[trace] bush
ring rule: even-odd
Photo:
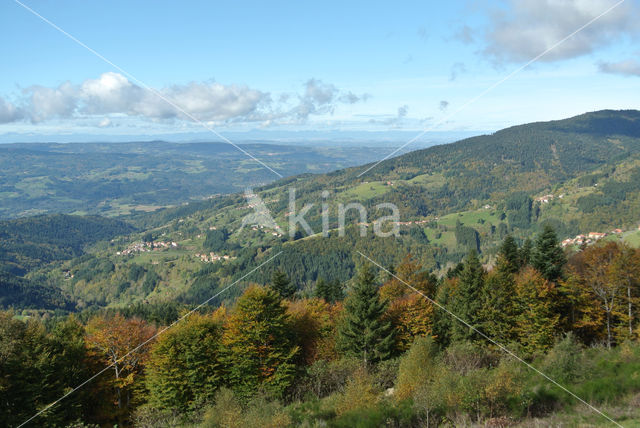
[[[573,333],[569,332],[562,340],[558,342],[544,358],[541,369],[547,375],[561,384],[575,381],[582,374],[584,369],[582,360],[581,347]]]
[[[370,373],[365,368],[359,368],[348,381],[343,391],[337,398],[335,405],[335,411],[338,416],[356,410],[369,409],[374,408],[380,397],[381,390],[374,386],[374,380]]]
[[[498,357],[492,354],[486,349],[475,345],[469,342],[457,342],[448,347],[444,353],[444,363],[452,370],[463,375],[473,370],[491,366],[497,365],[498,361]]]
[[[283,406],[278,401],[268,401],[264,395],[257,395],[247,403],[245,408],[242,407],[239,401],[231,390],[222,388],[216,396],[215,404],[206,411],[202,426],[206,428],[241,428],[277,428],[290,425],[291,421]]]
[[[342,390],[346,384],[348,379],[358,370],[362,363],[360,360],[346,358],[333,361],[319,360],[309,367],[303,381],[299,383],[296,395],[302,399],[311,394],[317,398],[321,398]]]
[[[425,386],[433,375],[433,368],[438,352],[437,346],[431,337],[417,337],[413,344],[405,356],[401,360],[398,373],[398,377],[396,385],[395,396],[396,400],[403,400],[412,397],[416,390],[423,386]]]
[[[232,390],[223,387],[217,392],[214,405],[206,410],[203,423],[203,428],[212,428],[221,427],[230,428],[241,427],[242,423],[242,408],[240,404]]]

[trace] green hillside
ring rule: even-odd
[[[122,305],[145,301],[158,302],[173,300],[195,303],[203,300],[273,254],[283,252],[270,266],[254,274],[253,281],[265,283],[276,268],[285,271],[302,290],[311,289],[318,278],[346,280],[351,277],[359,261],[356,249],[371,254],[387,265],[397,264],[408,251],[424,266],[439,274],[458,263],[471,247],[480,250],[486,263],[491,263],[499,243],[509,233],[522,241],[538,232],[544,223],[551,223],[563,239],[592,231],[606,232],[616,228],[635,231],[640,218],[640,150],[639,111],[603,111],[554,122],[529,124],[506,129],[493,134],[413,152],[384,162],[361,177],[357,177],[366,167],[351,168],[322,175],[307,174],[288,178],[255,189],[285,233],[274,237],[274,231],[241,227],[244,216],[253,212],[242,194],[223,196],[148,213],[140,212],[128,218],[139,228],[139,233],[97,246],[88,256],[50,266],[36,273],[85,304]],[[338,237],[338,203],[359,202],[368,208],[369,222],[386,213],[375,211],[375,204],[392,201],[400,208],[401,221],[409,224],[400,226],[400,238],[373,238],[370,227],[365,238],[358,237],[356,211],[348,212],[346,237]],[[300,235],[293,239],[288,234],[289,190],[296,190],[298,212],[305,204],[314,204],[305,217],[316,234],[322,231],[321,203],[326,203],[329,210],[330,238]],[[117,255],[132,244],[149,238],[161,241],[176,242],[177,246],[156,251]],[[211,253],[229,257],[215,262],[203,262],[199,255]],[[222,240],[212,248],[213,237],[221,230],[227,231]],[[238,288],[220,298],[230,300],[240,293]],[[550,194],[553,198],[547,203],[535,200]]]

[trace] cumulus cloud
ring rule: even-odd
[[[526,61],[532,59],[607,10],[615,4],[617,0],[507,0],[505,9],[493,13],[489,29],[486,33],[486,46],[483,53],[497,63]],[[548,62],[572,58],[587,54],[627,36],[637,36],[640,26],[637,17],[637,5],[627,2],[618,6],[543,56],[540,60]]]
[[[293,107],[289,112],[281,115],[286,116],[291,114],[301,121],[306,120],[311,114],[332,114],[338,104],[354,104],[361,101],[365,101],[370,96],[366,93],[359,96],[351,92],[344,92],[338,89],[335,85],[323,82],[322,80],[311,78],[304,85],[304,93],[298,97],[299,101],[298,105]]]
[[[95,79],[89,79],[79,84],[67,82],[53,88],[36,85],[24,89],[16,104],[0,98],[0,124],[26,119],[36,123],[52,119],[95,117],[105,116],[105,120],[96,123],[101,127],[111,126],[109,115],[136,117],[157,121],[164,120],[185,120],[194,119],[214,123],[237,121],[251,122],[295,119],[299,121],[306,120],[310,115],[332,113],[337,104],[353,104],[368,99],[368,94],[359,95],[338,89],[335,85],[316,79],[306,81],[301,94],[282,94],[275,103],[268,93],[240,85],[225,85],[215,82],[194,82],[183,85],[175,85],[153,90],[137,85],[119,73],[107,72]]]
[[[598,67],[601,72],[612,74],[617,74],[627,76],[640,76],[640,62],[632,59],[615,62],[602,62],[598,63]]]
[[[22,110],[21,110],[11,103],[0,97],[0,124],[13,122],[19,120],[23,119],[23,114]]]

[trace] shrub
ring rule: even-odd
[[[555,380],[561,383],[567,383],[575,381],[579,377],[583,370],[581,347],[577,341],[573,333],[569,332],[565,337],[556,344],[544,358],[542,365],[542,371]]]
[[[433,367],[438,350],[436,345],[431,337],[419,337],[415,341],[405,356],[401,360],[396,384],[395,397],[398,400],[403,400],[413,396],[414,392],[422,386],[426,385],[433,374]]]
[[[362,368],[355,372],[353,376],[348,380],[343,393],[339,394],[335,406],[336,415],[342,415],[348,412],[356,410],[369,409],[374,407],[378,401],[381,391],[373,385],[373,377],[366,369]]]

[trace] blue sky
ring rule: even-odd
[[[637,44],[640,27],[637,1],[628,0],[471,105],[457,112],[467,101],[615,4],[612,0],[530,0],[435,2],[196,2],[103,2],[67,1],[51,2],[27,0],[23,2],[142,82],[109,65],[13,1],[0,3],[0,32],[5,43],[0,44],[0,135],[68,135],[74,133],[101,135],[148,135],[202,132],[203,128],[191,119],[195,118],[222,133],[252,130],[277,131],[421,131],[452,115],[436,127],[437,131],[492,130],[519,123],[562,118],[592,110],[637,108],[640,85],[640,53]],[[181,112],[144,87],[148,85],[181,108]]]

